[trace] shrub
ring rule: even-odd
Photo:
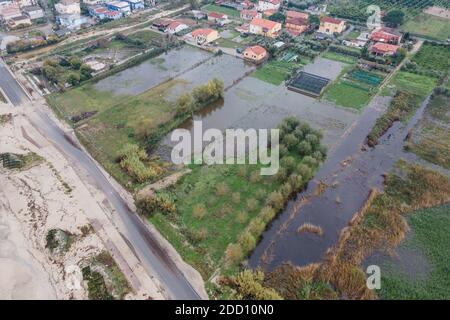
[[[203,204],[195,204],[193,208],[193,217],[198,219],[202,219],[206,213],[206,209]]]
[[[247,208],[249,211],[253,211],[256,210],[259,204],[257,200],[253,198],[249,198],[246,203],[247,204]]]
[[[215,190],[215,194],[218,196],[222,196],[228,193],[229,192],[229,188],[227,184],[225,182],[221,182],[216,186]]]
[[[242,300],[282,300],[281,296],[272,288],[267,288],[263,286],[264,278],[264,273],[260,270],[253,272],[250,270],[245,270],[241,272],[236,276],[230,278],[231,282],[236,291],[235,298]]]
[[[249,252],[254,249],[256,245],[256,241],[254,237],[250,232],[246,231],[239,237],[239,243],[245,252]]]
[[[239,211],[241,212],[238,212],[236,216],[236,220],[240,223],[242,223],[242,224],[246,222],[248,218],[248,216],[245,212]]]
[[[149,216],[159,211],[160,212],[166,214],[173,213],[176,211],[176,207],[172,200],[166,195],[153,195],[151,196],[146,196],[138,198],[135,203],[137,208],[138,213]]]
[[[240,261],[243,257],[243,251],[240,245],[238,244],[229,244],[225,252],[225,256],[228,263],[236,263]]]
[[[268,195],[268,205],[272,206],[275,210],[281,210],[284,205],[284,199],[283,195],[279,192],[278,191],[274,191]]]
[[[276,214],[275,210],[271,207],[267,206],[263,208],[260,213],[259,216],[262,220],[266,224],[272,221]]]
[[[232,195],[232,201],[237,204],[239,204],[241,200],[240,193],[236,192],[235,191]]]

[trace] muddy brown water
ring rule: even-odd
[[[351,218],[363,205],[372,187],[382,189],[383,174],[391,170],[396,161],[403,157],[410,157],[403,150],[404,141],[409,131],[421,117],[430,98],[426,99],[406,126],[397,121],[386,133],[382,138],[379,145],[373,149],[361,149],[366,137],[376,120],[383,112],[389,103],[390,97],[376,97],[365,110],[351,132],[345,136],[338,146],[330,152],[329,157],[310,183],[305,191],[299,194],[295,200],[290,202],[287,207],[273,223],[264,234],[261,241],[248,260],[250,268],[261,267],[266,270],[270,270],[286,261],[301,266],[311,263],[318,262],[322,259],[326,251],[336,243],[342,229],[347,226]],[[312,234],[298,234],[297,229],[305,223],[311,223],[321,227],[324,232],[323,236]],[[320,180],[327,186],[323,192],[319,194],[314,193]]]

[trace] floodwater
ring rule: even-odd
[[[258,266],[267,270],[271,270],[282,263],[289,262],[300,266],[320,261],[327,250],[337,242],[341,230],[346,227],[354,214],[361,208],[368,196],[371,188],[382,189],[383,174],[391,170],[396,161],[403,157],[409,157],[403,150],[404,141],[409,131],[420,118],[429,100],[425,100],[407,126],[403,126],[399,121],[381,138],[379,145],[373,149],[361,148],[367,135],[375,122],[388,105],[390,98],[377,96],[365,110],[352,130],[345,136],[340,144],[331,151],[328,159],[318,172],[305,191],[299,194],[295,201],[291,201],[284,212],[273,222],[271,226],[263,235],[262,240],[249,259],[249,265],[253,268]],[[305,223],[311,223],[321,227],[324,232],[323,236],[312,234],[298,234],[297,229]],[[316,192],[319,181],[327,186],[321,194]]]
[[[227,55],[223,55],[210,60],[201,66],[184,74],[178,78],[188,81],[189,85],[180,85],[173,91],[178,94],[182,91],[192,88],[192,79],[201,79],[200,84],[214,77],[224,80],[226,89],[223,101],[217,102],[195,114],[193,120],[202,122],[203,130],[214,128],[221,130],[229,128],[255,129],[276,127],[283,119],[289,116],[295,116],[304,121],[310,123],[312,127],[322,130],[324,137],[323,142],[329,146],[334,145],[349,126],[358,118],[358,114],[348,110],[288,90],[284,85],[276,86],[247,75],[251,67],[247,66],[242,60]],[[310,72],[325,74],[328,78],[335,79],[345,65],[341,63],[323,59],[318,59],[309,68]],[[167,152],[175,143],[170,140],[170,133],[162,141],[156,153],[163,159],[167,159]],[[189,119],[179,127],[193,131],[193,121]]]
[[[322,77],[332,80],[336,80],[339,75],[343,69],[344,64],[340,62],[335,61],[319,57],[311,63],[304,66],[303,71]]]
[[[200,63],[207,60],[213,56],[212,53],[189,46],[183,46],[183,47],[171,50],[167,53],[151,59],[147,60],[140,64],[120,72],[97,82],[94,86],[95,90],[111,92],[116,95],[137,95],[145,91],[186,71]]]

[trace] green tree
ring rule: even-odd
[[[383,23],[384,21],[386,25],[390,27],[396,27],[404,23],[405,13],[402,11],[398,9],[392,9],[394,10],[390,10],[382,19]]]

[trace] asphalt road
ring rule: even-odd
[[[197,293],[148,229],[130,208],[91,158],[73,142],[73,140],[44,112],[39,110],[29,114],[29,119],[42,134],[53,142],[55,146],[81,170],[93,180],[98,188],[103,192],[111,205],[120,217],[126,230],[120,230],[149,274],[155,276],[160,282],[171,299],[201,299]],[[20,102],[27,98],[19,85],[5,67],[1,64],[0,75],[0,85],[14,105],[19,106]]]
[[[0,86],[8,97],[14,106],[18,106],[28,98],[20,86],[11,75],[4,64],[4,62],[0,59]]]

